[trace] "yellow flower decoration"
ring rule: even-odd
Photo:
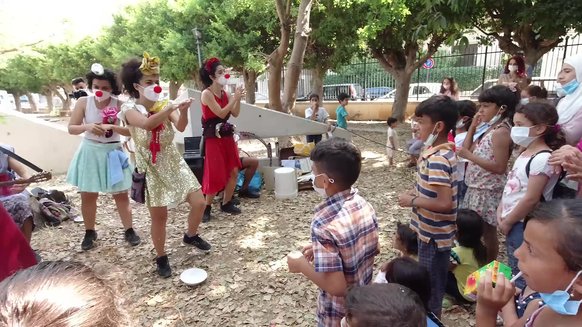
[[[144,52],[143,56],[142,63],[139,68],[144,75],[150,75],[159,74],[159,69],[160,59],[157,57],[150,57],[150,55],[146,52]]]
[[[155,114],[156,113],[160,112],[161,110],[165,108],[169,101],[167,99],[165,100],[159,101],[155,102],[155,103],[149,111],[150,112]]]

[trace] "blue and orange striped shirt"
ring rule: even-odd
[[[413,208],[414,215],[410,226],[417,231],[420,240],[424,242],[429,243],[432,238],[439,249],[448,249],[452,248],[456,232],[457,200],[457,158],[454,150],[454,143],[445,143],[426,150],[423,152],[418,164],[416,192],[418,197],[437,199],[437,187],[447,186],[452,188],[452,193],[453,209],[449,212],[436,212],[421,208]]]

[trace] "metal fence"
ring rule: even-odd
[[[501,51],[497,45],[486,46],[470,45],[466,47],[453,47],[444,51],[440,51],[431,58],[435,61],[432,69],[419,68],[412,78],[412,83],[440,83],[444,77],[450,76],[455,78],[461,90],[468,94],[484,85],[487,80],[497,80],[502,71],[506,61],[511,56]],[[324,85],[349,83],[358,84],[365,89],[375,87],[395,87],[395,80],[380,64],[376,59],[358,59],[336,71],[329,71],[324,80]],[[563,61],[567,56],[578,53],[582,53],[582,39],[579,35],[572,38],[567,38],[559,45],[543,56],[533,68],[529,67],[528,76],[533,77],[539,77],[549,81],[556,78]],[[303,70],[298,87],[298,96],[307,95],[311,90],[311,74],[310,70]],[[545,87],[554,88],[553,82],[552,85],[544,85]]]

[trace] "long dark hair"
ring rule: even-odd
[[[134,86],[134,84],[138,84],[143,76],[143,74],[139,68],[141,64],[141,60],[134,58],[122,64],[120,75],[121,80],[125,91],[133,98],[138,99],[139,97],[139,92]]]
[[[409,257],[400,257],[395,259],[394,259],[387,264],[386,273],[386,279],[388,283],[395,283],[409,288],[418,294],[428,312],[428,304],[431,294],[430,276],[428,271],[416,261]]]
[[[545,125],[546,129],[543,135],[544,141],[552,150],[556,150],[566,144],[565,137],[559,126],[557,124],[559,116],[556,109],[553,105],[543,101],[535,101],[519,107],[516,112],[524,115],[526,119],[532,122],[534,126],[537,125]]]
[[[515,60],[517,64],[518,68],[517,72],[515,73],[520,77],[525,77],[526,75],[525,62],[523,57],[515,55],[516,56],[513,56],[508,60],[507,61],[504,68],[504,72],[505,74],[509,74],[510,72],[508,67],[511,60]]]
[[[486,265],[487,255],[485,247],[481,240],[483,233],[483,220],[477,212],[467,209],[458,209],[456,224],[457,226],[457,241],[461,246],[473,249],[473,254],[480,266]]]
[[[213,81],[212,76],[213,78],[216,73],[217,67],[221,65],[222,65],[220,59],[214,57],[206,60],[201,67],[199,72],[201,81],[205,87],[206,88],[210,87],[212,85]]]
[[[444,94],[447,91],[442,84],[445,80],[448,80],[450,84],[450,86],[449,91],[450,91],[452,96],[456,96],[457,95],[459,91],[457,82],[456,81],[453,77],[445,77],[441,83],[440,94]]]

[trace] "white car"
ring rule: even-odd
[[[411,84],[409,89],[408,100],[411,101],[425,100],[435,95],[440,93],[441,83],[414,83],[416,84]],[[387,102],[393,102],[396,94],[396,89],[387,94],[377,98],[372,101]]]

